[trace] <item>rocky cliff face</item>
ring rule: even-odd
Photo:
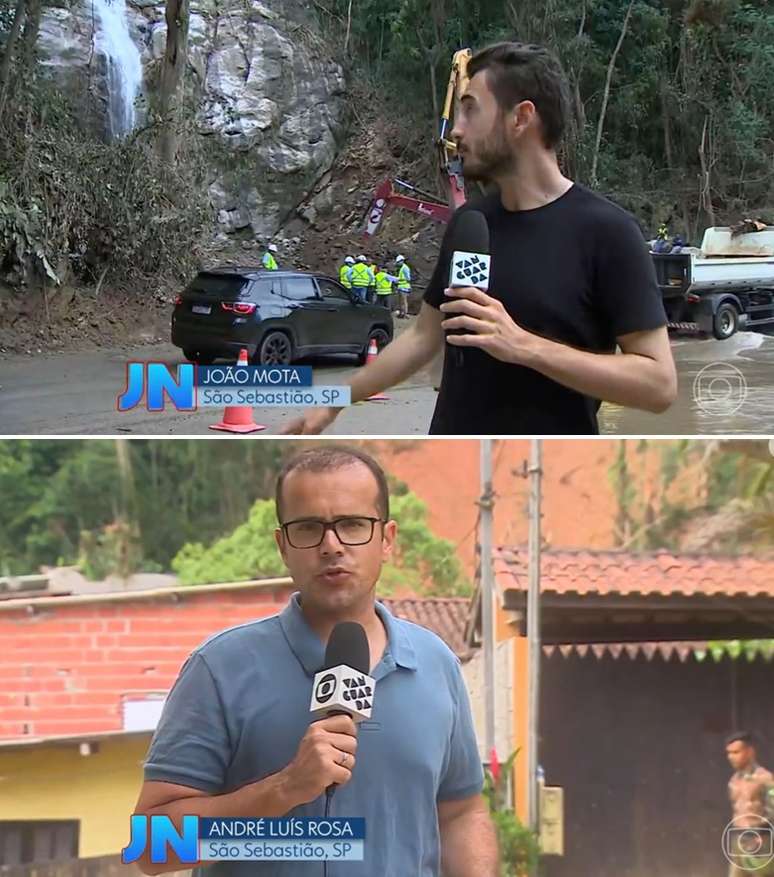
[[[343,69],[332,60],[304,6],[294,0],[272,0],[269,6],[257,0],[191,0],[186,94],[194,115],[196,136],[203,138],[209,173],[208,190],[218,228],[227,233],[241,231],[267,240],[331,166],[342,138],[347,105]],[[108,131],[108,106],[116,78],[115,63],[104,54],[100,16],[94,12],[95,0],[78,0],[69,8],[47,8],[41,27],[39,49],[41,64],[89,111],[83,116]],[[125,15],[132,43],[139,52],[142,68],[142,86],[136,102],[135,127],[147,124],[166,38],[163,1],[136,0],[127,3]]]

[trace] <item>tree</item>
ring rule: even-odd
[[[388,596],[397,592],[431,595],[461,595],[470,593],[470,586],[462,574],[453,544],[434,535],[427,526],[425,505],[411,492],[391,498],[391,515],[398,522],[399,535],[393,563],[384,566],[377,590],[380,596]],[[246,521],[229,534],[217,540],[207,548],[200,542],[185,545],[171,563],[183,584],[192,585],[287,575],[287,571],[277,549],[273,534],[277,525],[274,504],[271,500],[259,500],[253,506]]]
[[[11,28],[5,43],[2,60],[0,64],[0,120],[3,118],[11,71],[11,63],[26,14],[26,0],[17,0]]]
[[[162,130],[160,141],[160,154],[163,162],[167,167],[173,164],[177,150],[177,142],[180,119],[181,86],[183,82],[187,58],[189,19],[189,0],[166,0],[165,15],[167,30],[165,52],[162,61],[159,94],[159,102]]]
[[[599,115],[591,169],[591,182],[594,187],[598,184],[597,173],[598,160],[605,119],[610,93],[610,89],[617,58],[625,37],[635,0],[631,0],[626,11],[618,40],[612,54],[608,65],[601,109]]]
[[[769,553],[774,547],[774,458],[766,441],[708,440],[688,440],[657,443],[660,460],[659,472],[654,474],[648,465],[637,465],[636,455],[654,447],[653,443],[643,440],[633,446],[622,442],[610,473],[618,507],[617,514],[618,544],[623,548],[638,550],[666,549],[707,554]]]
[[[109,440],[67,441],[43,439],[39,440],[0,440],[0,574],[35,572],[39,566],[78,561],[85,532],[95,545],[105,538],[106,528],[125,522],[137,533],[141,550],[140,568],[166,569],[183,544],[199,539],[209,542],[230,531],[244,520],[256,498],[270,496],[277,467],[294,443],[208,441]],[[120,527],[106,532],[122,534]]]

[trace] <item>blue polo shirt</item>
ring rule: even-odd
[[[482,791],[483,777],[468,699],[458,659],[439,637],[424,628],[394,617],[382,604],[374,605],[387,630],[388,644],[373,674],[376,681],[372,719],[359,725],[357,759],[350,782],[338,788],[331,801],[330,816],[366,817],[364,862],[328,862],[328,877],[436,877],[440,872],[440,842],[436,801],[468,797]],[[303,618],[297,592],[279,615],[243,624],[214,635],[189,656],[168,696],[145,763],[145,779],[181,784],[214,794],[226,793],[279,771],[291,762],[310,721],[309,708],[314,674],[323,666],[325,646]],[[200,877],[302,876],[323,874],[322,862],[221,862],[194,869]],[[323,816],[326,796],[289,811],[288,816]]]

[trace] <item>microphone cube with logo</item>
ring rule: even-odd
[[[455,250],[452,255],[449,285],[451,287],[475,287],[484,291],[488,291],[491,256],[487,254],[459,251]]]
[[[315,675],[310,710],[316,718],[322,718],[331,713],[341,712],[349,714],[356,723],[371,718],[375,680],[371,677],[352,669],[345,665],[340,665],[327,670],[320,671]]]

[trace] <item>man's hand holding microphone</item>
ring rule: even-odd
[[[294,758],[282,772],[288,793],[304,803],[313,801],[325,792],[330,798],[337,786],[346,784],[351,778],[356,763],[357,737],[356,722],[370,718],[373,702],[374,680],[369,676],[370,656],[367,637],[362,626],[354,622],[341,622],[334,627],[327,644],[323,668],[315,675],[310,710],[314,718],[302,739]]]
[[[293,761],[282,771],[289,795],[303,803],[314,801],[332,785],[344,785],[351,779],[356,760],[357,732],[354,720],[349,715],[332,715],[311,724],[303,736]]]

